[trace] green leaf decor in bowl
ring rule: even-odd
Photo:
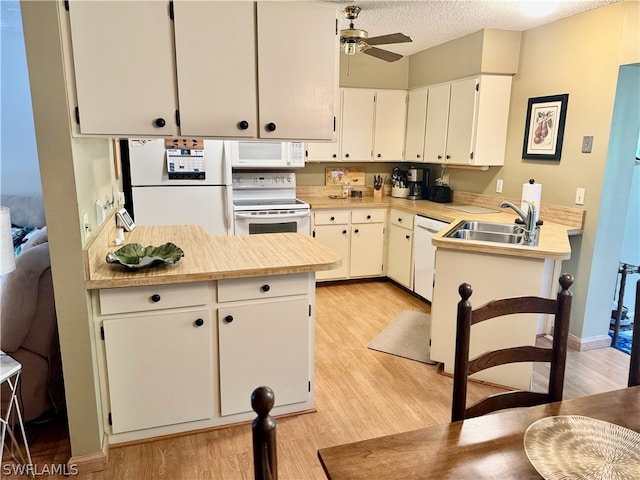
[[[107,263],[113,263],[122,265],[129,269],[134,269],[149,268],[167,264],[173,264],[179,261],[184,255],[183,250],[172,243],[167,243],[158,247],[152,246],[144,247],[137,243],[130,243],[113,252],[109,252],[106,257]]]

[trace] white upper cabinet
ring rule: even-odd
[[[130,136],[190,136],[228,138],[263,138],[285,140],[335,140],[335,123],[339,68],[339,55],[335,5],[316,2],[161,1],[145,2],[71,1],[69,12],[74,71],[80,122],[79,131],[83,134]],[[304,41],[299,41],[300,25],[304,25]]]
[[[446,146],[449,109],[450,89],[450,85],[448,84],[428,88],[428,92],[424,144],[424,161],[430,163],[444,163]]]
[[[168,4],[164,2],[99,2],[77,1],[71,3],[69,11],[77,101],[79,106],[80,132],[84,134],[111,134],[123,136],[127,134],[176,136],[178,132],[175,116],[177,108],[172,22],[168,13]]]
[[[255,11],[253,2],[223,2],[179,1],[174,3],[174,22],[178,88],[181,122],[181,134],[191,136],[207,136],[213,132],[216,136],[229,137],[256,137],[258,129],[257,107]]]
[[[428,88],[425,131],[424,162],[485,166],[504,164],[504,158],[511,89],[511,76],[485,75],[474,77]]]
[[[409,92],[408,96],[407,119],[405,151],[405,160],[412,162],[423,162],[426,118],[427,102],[428,89],[417,89]]]
[[[282,2],[264,1],[257,4],[259,104],[260,119],[259,134],[260,138],[283,138],[317,140],[334,140],[335,117],[337,113],[336,92],[339,76],[338,51],[339,39],[336,29],[336,7],[324,3],[302,2]],[[234,40],[224,47],[233,51]]]
[[[407,106],[407,92],[404,90],[378,90],[376,93],[376,103],[373,158],[376,161],[399,161],[403,160],[404,143]]]
[[[380,90],[353,88],[343,88],[341,127],[341,153],[340,157],[343,162],[378,161],[392,162],[403,160],[406,117],[406,104],[407,92],[403,90]]]
[[[341,159],[346,162],[371,161],[372,157],[375,103],[375,90],[367,89],[357,89],[349,88],[343,90],[343,100],[341,126],[342,130],[341,139]]]

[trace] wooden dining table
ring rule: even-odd
[[[640,386],[639,386],[532,407],[505,410],[470,419],[320,449],[318,455],[327,476],[330,480],[383,479],[518,479],[541,478],[526,456],[523,440],[525,432],[532,423],[546,417],[562,415],[580,415],[611,422],[640,433]]]

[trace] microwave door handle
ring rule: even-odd
[[[258,219],[267,219],[280,218],[278,219],[287,218],[300,218],[305,217],[311,215],[307,210],[306,212],[293,214],[272,214],[268,215],[260,216],[249,214],[235,213],[235,218]]]

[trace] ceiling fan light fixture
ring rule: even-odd
[[[355,42],[351,42],[347,41],[344,45],[345,47],[343,52],[347,55],[355,55],[358,51],[357,43]]]

